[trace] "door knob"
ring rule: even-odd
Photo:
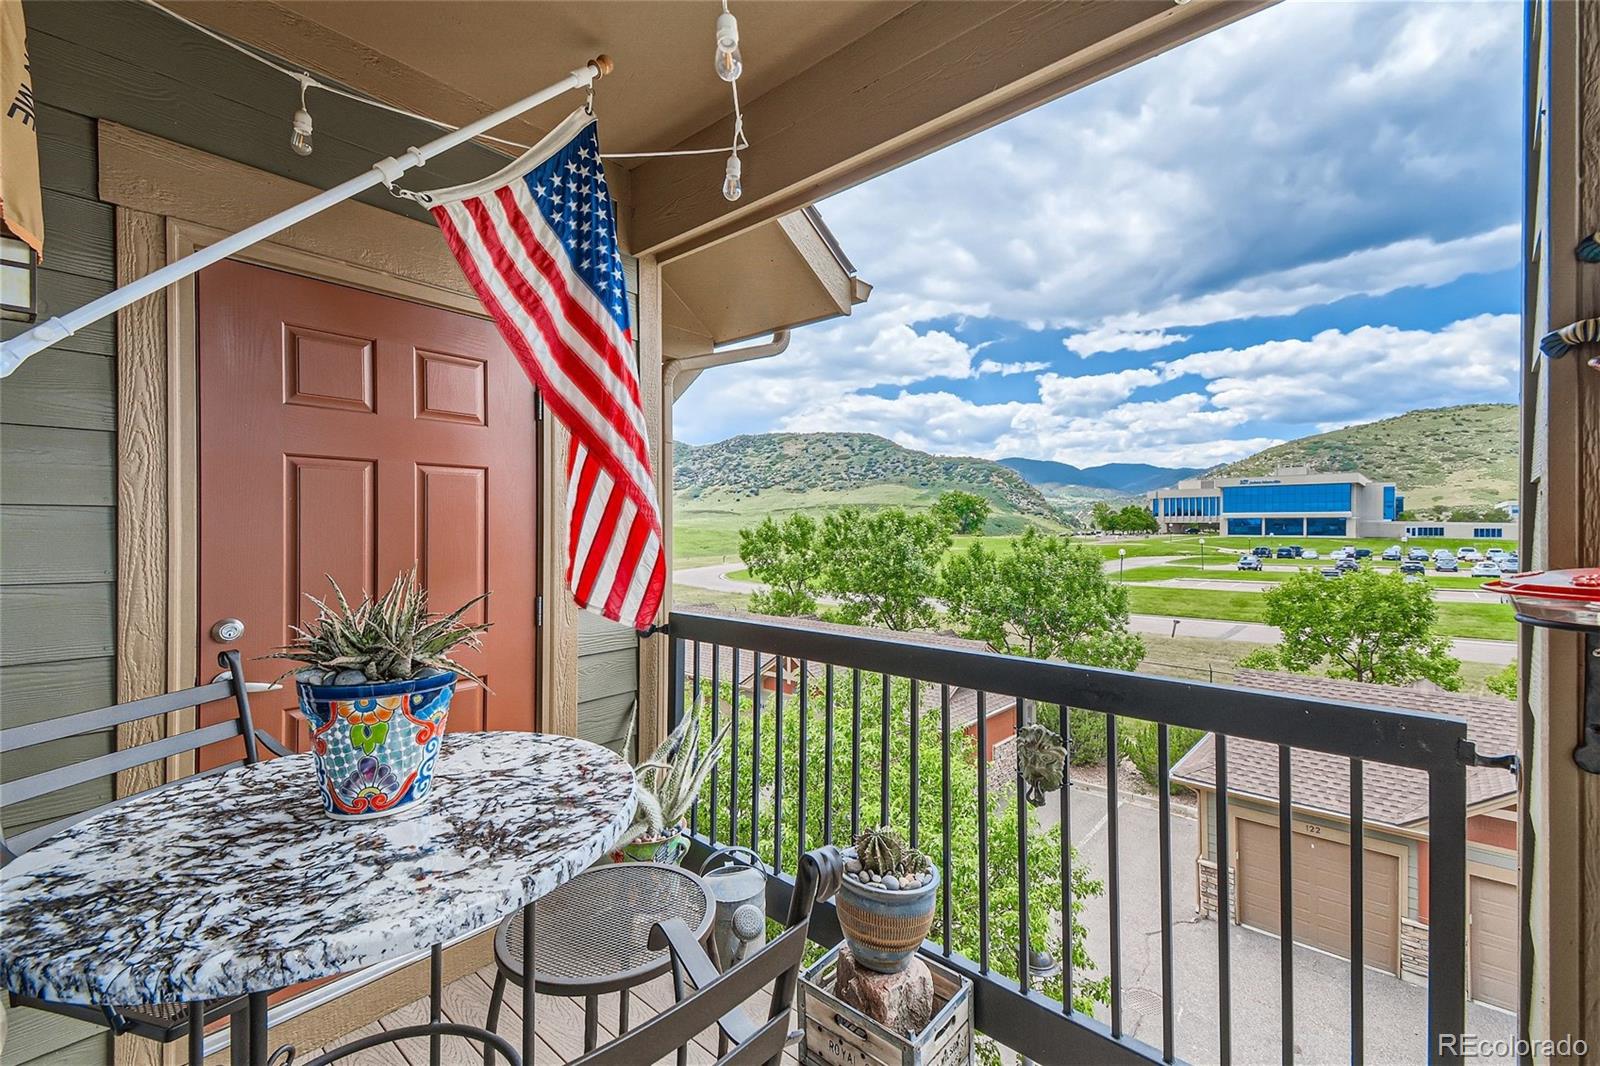
[[[216,622],[211,628],[210,634],[215,641],[225,644],[231,644],[240,639],[245,633],[245,623],[237,618],[226,618]]]

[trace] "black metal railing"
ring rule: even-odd
[[[1434,1061],[1459,1061],[1458,1043],[1465,1024],[1466,766],[1475,756],[1460,719],[1013,657],[896,634],[676,612],[668,626],[673,655],[669,718],[704,712],[715,731],[731,718],[733,734],[690,826],[701,849],[737,842],[772,862],[768,907],[775,918],[784,914],[795,860],[808,846],[845,842],[863,823],[863,786],[877,785],[877,821],[895,824],[934,858],[942,876],[935,929],[923,951],[974,980],[977,1028],[1035,1062],[1176,1062],[1170,729],[1214,732],[1217,939],[1216,1046],[1221,1063],[1233,1061],[1236,1017],[1229,913],[1228,738],[1241,738],[1277,746],[1279,810],[1292,810],[1294,751],[1324,752],[1349,762],[1350,840],[1364,841],[1363,765],[1375,761],[1427,774],[1429,829],[1427,1047],[1411,1051]],[[1072,746],[1069,707],[1101,715],[1109,752],[1117,752],[1118,718],[1153,724],[1156,732],[1162,1042],[1158,1048],[1125,1032],[1117,758],[1107,758],[1105,814],[1109,957],[1103,977],[1079,972],[1072,949],[1077,918],[1068,786],[1059,790],[1059,838],[1040,834],[1025,802],[1021,763],[1002,783],[990,780],[988,700],[1004,694],[1019,717],[1029,704],[1059,707],[1061,743]],[[1291,1063],[1295,1054],[1293,821],[1279,817],[1281,1057]],[[1348,993],[1350,1061],[1365,1061],[1364,966],[1352,963]],[[1361,956],[1363,937],[1363,847],[1350,847],[1351,957]],[[952,718],[952,694],[966,692],[976,703],[971,729]],[[1061,971],[1041,977],[1035,952],[1055,938]],[[938,743],[938,796],[922,785],[928,743]],[[830,908],[813,921],[813,937],[830,944],[840,936]],[[840,759],[836,701],[849,699],[849,751]],[[976,884],[952,884],[969,864],[967,826],[975,824]],[[1015,819],[1015,832],[994,832],[994,822]],[[976,930],[965,917],[976,897]],[[876,696],[879,715],[863,714]]]

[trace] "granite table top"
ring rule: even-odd
[[[25,854],[0,871],[0,974],[13,992],[63,1003],[129,1005],[190,1001],[272,990],[412,954],[485,927],[567,881],[611,849],[634,816],[633,770],[613,752],[574,737],[490,731],[445,737],[430,802],[418,811],[370,821],[336,821],[323,814],[310,755],[288,757],[184,782],[92,816]]]

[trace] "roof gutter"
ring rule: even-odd
[[[789,346],[791,334],[789,329],[781,329],[774,332],[770,341],[761,344],[714,350],[699,354],[671,360],[668,365],[672,372],[672,391],[674,400],[679,398],[704,370],[716,367],[774,357],[784,352]]]

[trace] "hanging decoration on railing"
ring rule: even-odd
[[[1546,334],[1539,342],[1540,349],[1549,359],[1559,359],[1565,356],[1573,347],[1600,342],[1600,318],[1592,318],[1578,321]],[[1592,368],[1600,370],[1600,354],[1588,359],[1588,365]]]
[[[1039,807],[1045,804],[1045,794],[1060,789],[1064,779],[1067,751],[1055,732],[1040,724],[1034,723],[1019,728],[1017,752],[1021,774],[1026,787],[1024,796],[1031,805]]]

